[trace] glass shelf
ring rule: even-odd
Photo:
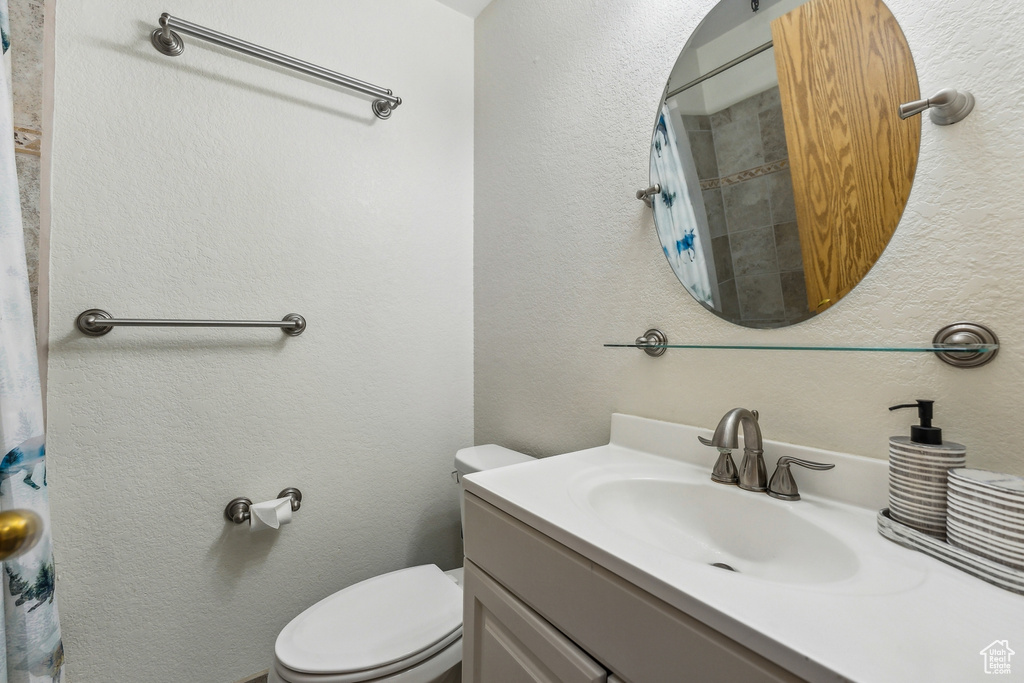
[[[956,367],[966,368],[984,365],[994,359],[999,349],[998,338],[992,330],[979,323],[959,322],[942,327],[935,335],[929,344],[834,345],[824,344],[784,344],[670,343],[665,333],[656,328],[651,328],[631,343],[608,343],[603,345],[608,348],[639,348],[652,357],[661,356],[669,349],[777,350],[804,351],[889,352],[924,353],[933,353],[941,360]]]
[[[769,344],[694,344],[673,343],[659,344],[639,344],[635,343],[607,343],[602,346],[609,348],[662,349],[727,349],[752,350],[835,351],[890,352],[925,352],[929,353],[942,352],[983,353],[997,352],[999,348],[999,343],[985,344],[939,344],[917,345],[863,345],[845,345],[841,346],[825,345]]]

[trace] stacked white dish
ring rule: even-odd
[[[890,467],[889,510],[893,519],[920,532],[942,539],[946,539],[947,523],[947,476],[949,471],[956,468],[963,468],[966,463],[966,450],[963,446],[950,442],[937,446],[916,443],[905,437],[892,437],[890,441],[889,459]]]
[[[974,469],[954,469],[949,472],[947,535],[951,544],[1010,567],[1024,570],[1024,478]]]

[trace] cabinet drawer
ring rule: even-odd
[[[572,640],[619,676],[624,683],[665,683],[671,681],[699,681],[703,683],[724,683],[797,682],[801,679],[691,617],[624,580],[469,493],[465,497],[465,540],[466,556]]]
[[[607,672],[558,631],[473,564],[467,560],[464,575],[464,620],[463,683],[606,683]]]

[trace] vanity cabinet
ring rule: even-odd
[[[465,497],[464,667],[463,683],[599,682],[620,683],[718,682],[727,683],[795,682],[801,679],[520,521],[468,492]]]
[[[516,598],[471,562],[466,562],[464,576],[465,604],[463,668],[465,680],[486,681],[490,683],[526,683],[555,680],[567,683],[608,683],[607,671],[535,612]]]

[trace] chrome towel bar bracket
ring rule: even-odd
[[[116,326],[161,327],[277,327],[290,336],[299,336],[306,328],[306,321],[301,315],[294,313],[289,314],[279,321],[231,320],[185,320],[163,319],[115,319],[106,311],[99,309],[87,309],[76,318],[76,326],[79,331],[88,336],[97,337],[107,334]]]
[[[198,39],[260,59],[376,98],[371,105],[373,113],[380,119],[388,119],[395,108],[402,104],[402,99],[394,95],[392,91],[260,46],[163,13],[159,19],[160,27],[153,30],[150,35],[151,42],[155,49],[166,56],[180,56],[184,50],[184,44],[179,33],[189,35]]]

